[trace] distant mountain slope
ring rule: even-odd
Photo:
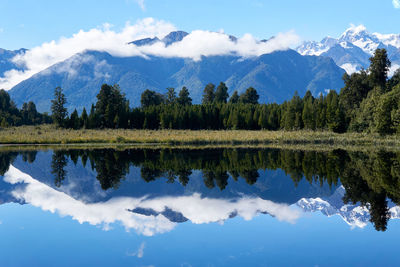
[[[393,69],[400,67],[400,34],[389,34],[371,33],[362,25],[356,27],[354,26],[348,29],[338,38],[326,37],[320,42],[311,41],[305,42],[296,49],[301,55],[314,55],[331,57],[339,67],[340,66],[350,73],[363,68],[368,68],[369,64],[369,59],[377,48],[384,48],[388,51],[388,55],[392,63]]]
[[[164,94],[167,87],[176,87],[178,92],[182,86],[187,86],[195,103],[200,103],[205,84],[211,82],[218,84],[221,80],[227,83],[230,95],[235,89],[242,93],[250,86],[255,87],[260,95],[260,102],[282,102],[291,98],[296,90],[302,95],[309,89],[316,95],[329,89],[340,89],[343,85],[342,76],[344,71],[336,65],[332,59],[324,57],[310,56],[303,56],[292,50],[286,50],[246,59],[236,56],[220,56],[204,57],[199,61],[177,58],[150,57],[146,59],[141,57],[114,57],[104,52],[88,51],[78,54],[43,71],[20,83],[9,92],[18,106],[27,101],[34,101],[37,105],[39,111],[49,111],[54,88],[60,86],[64,89],[68,102],[69,110],[87,108],[96,101],[96,96],[102,83],[119,84],[122,90],[130,101],[131,105],[136,106],[140,105],[140,95],[146,89],[152,89]],[[184,38],[179,34],[173,38]]]
[[[2,49],[0,47],[0,77],[3,77],[5,72],[12,69],[22,70],[23,68],[23,66],[19,66],[15,64],[12,60],[15,56],[26,51],[26,49],[24,49],[14,50],[14,51]]]

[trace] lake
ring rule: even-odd
[[[395,266],[399,264],[398,243],[400,232],[400,153],[381,150],[364,152],[339,150],[309,151],[266,148],[229,148],[155,149],[94,147],[82,149],[64,147],[49,149],[10,148],[0,150],[0,266]]]

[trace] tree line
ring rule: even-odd
[[[60,87],[55,89],[51,107],[52,116],[38,113],[33,102],[25,103],[20,111],[16,108],[5,91],[1,91],[0,98],[1,126],[48,123],[52,120],[57,126],[75,129],[123,128],[130,129],[205,129],[222,130],[226,129],[267,130],[327,130],[339,133],[348,132],[359,132],[378,133],[382,135],[400,133],[400,69],[389,79],[388,74],[391,65],[385,49],[377,49],[370,59],[370,68],[349,75],[344,73],[343,79],[345,85],[339,93],[331,89],[326,95],[320,94],[317,98],[309,91],[302,97],[296,91],[292,99],[280,104],[275,103],[259,104],[259,96],[256,89],[251,87],[241,94],[236,91],[229,97],[227,85],[222,82],[217,86],[211,83],[205,86],[201,104],[193,104],[188,90],[185,86],[178,92],[173,88],[167,88],[167,92],[163,94],[150,90],[145,90],[140,97],[141,106],[132,108],[118,85],[103,84],[98,94],[96,103],[92,104],[89,112],[84,108],[80,115],[76,109],[70,115],[66,108],[67,100]]]
[[[16,126],[25,125],[34,125],[46,123],[51,123],[53,118],[46,113],[39,113],[36,108],[36,105],[32,101],[23,104],[21,109],[18,109],[15,104],[11,99],[8,93],[4,90],[0,90],[0,127]]]
[[[272,103],[268,104],[258,104],[259,96],[255,88],[250,87],[240,96],[236,90],[229,98],[227,85],[222,82],[217,86],[211,83],[205,86],[201,104],[193,104],[188,90],[185,86],[177,93],[174,88],[167,88],[166,94],[161,94],[151,90],[145,90],[141,96],[141,107],[130,108],[128,101],[122,93],[118,85],[111,86],[104,83],[97,97],[97,102],[93,104],[89,113],[84,109],[79,117],[76,109],[68,118],[65,108],[61,113],[57,113],[66,101],[59,87],[52,105],[53,119],[59,126],[76,129],[83,128],[122,128],[145,129],[205,129],[222,130],[226,129],[267,130],[328,130],[339,133],[348,131],[357,132],[376,132],[382,135],[400,133],[400,74],[399,70],[388,80],[388,73],[391,65],[385,49],[376,49],[374,56],[370,58],[370,68],[349,75],[345,73],[343,77],[345,85],[339,93],[331,89],[326,95],[321,94],[315,98],[309,90],[302,98],[296,91],[292,99],[281,104]],[[59,117],[53,114],[62,114]]]

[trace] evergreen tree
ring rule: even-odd
[[[213,103],[215,98],[215,94],[214,89],[215,91],[215,85],[211,83],[208,83],[204,89],[203,97],[202,102],[204,104],[209,104]]]
[[[237,91],[235,90],[231,97],[230,96],[229,103],[234,104],[239,102],[239,96]]]
[[[80,127],[80,123],[81,125],[77,110],[75,109],[71,115],[69,121],[69,127],[73,129],[79,129]]]
[[[52,103],[51,107],[52,115],[54,123],[58,126],[65,126],[65,120],[68,115],[67,109],[65,106],[67,102],[66,98],[62,91],[61,87],[56,87],[54,93],[54,99],[50,102]]]
[[[369,68],[370,78],[371,82],[374,87],[376,86],[380,87],[382,92],[386,92],[386,85],[387,77],[391,63],[389,59],[388,58],[386,49],[376,49],[373,57],[369,58],[371,63]]]
[[[396,70],[393,76],[389,79],[388,84],[388,91],[391,91],[396,85],[400,84],[400,68]]]
[[[85,107],[84,107],[82,112],[81,115],[80,119],[81,123],[80,127],[82,127],[86,129],[89,128],[88,117],[88,115]]]
[[[312,96],[310,91],[307,91],[307,92],[304,98],[303,97],[303,102],[304,104],[302,114],[302,118],[304,125],[305,128],[308,129],[314,130],[316,125],[315,121],[314,112],[315,114],[314,107],[314,100]]]
[[[225,83],[221,82],[218,86],[215,92],[215,100],[213,100],[217,103],[227,103],[227,100],[229,96],[228,93],[228,89]]]
[[[375,115],[376,116],[375,121],[376,119],[376,128],[377,132],[381,135],[385,135],[390,134],[394,132],[393,125],[391,119],[391,114],[394,104],[393,100],[395,100],[389,96],[383,96],[381,99],[377,108],[377,111]]]
[[[127,101],[124,94],[122,94],[120,89],[118,85],[111,86],[107,84],[103,84],[99,93],[97,96],[97,102],[95,107],[95,111],[97,115],[98,122],[95,122],[101,126],[99,127],[111,128],[115,128],[120,127],[121,122],[119,118],[125,117],[126,110]],[[116,121],[118,122],[116,125]],[[118,117],[118,119],[115,118]]]
[[[327,110],[326,114],[327,120],[327,124],[330,130],[334,132],[340,133],[344,132],[345,128],[344,121],[344,115],[339,103],[339,97],[335,90],[330,90],[330,91],[327,96]]]
[[[257,92],[253,87],[248,87],[250,88],[246,89],[245,93],[240,96],[240,101],[241,103],[254,104],[258,104],[258,102],[259,96]]]
[[[178,104],[183,105],[181,106],[190,105],[192,104],[192,99],[190,97],[188,89],[185,87],[183,87],[179,93],[178,99],[177,100]]]
[[[315,115],[316,129],[322,130],[325,129],[326,125],[326,102],[324,97],[321,92],[318,99],[316,99],[315,104]]]
[[[148,89],[147,89],[142,93],[141,98],[141,106],[144,108],[152,106],[154,106],[162,104],[164,101],[164,100],[163,96],[156,92]]]
[[[175,88],[170,87],[166,89],[168,90],[167,91],[165,99],[166,99],[166,104],[172,105],[170,104],[175,104],[177,100],[175,89]]]

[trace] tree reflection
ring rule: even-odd
[[[54,182],[56,187],[60,187],[67,174],[67,172],[65,169],[68,163],[67,158],[64,151],[55,151],[52,156],[51,168],[51,172],[55,177],[55,178]]]
[[[341,150],[334,150],[325,152],[270,149],[231,149],[125,149],[120,151],[112,149],[62,150],[55,150],[52,156],[51,172],[54,176],[54,183],[59,188],[67,175],[66,167],[69,160],[76,165],[81,164],[90,167],[96,171],[98,180],[103,190],[116,189],[129,172],[131,167],[136,167],[140,169],[140,175],[143,180],[150,183],[159,179],[165,179],[167,183],[179,183],[183,186],[187,186],[190,182],[192,173],[196,170],[201,171],[204,185],[209,189],[225,191],[229,183],[233,183],[242,179],[249,185],[257,184],[260,174],[260,170],[282,170],[291,177],[295,186],[303,181],[322,185],[326,184],[333,186],[340,184],[345,188],[344,203],[359,203],[370,210],[370,220],[378,231],[385,231],[390,217],[387,198],[400,205],[400,153],[389,152],[382,150],[374,153],[352,152]],[[3,152],[0,155],[0,176],[4,174],[19,153]],[[28,162],[33,162],[37,156],[34,151],[20,152],[22,159]]]

